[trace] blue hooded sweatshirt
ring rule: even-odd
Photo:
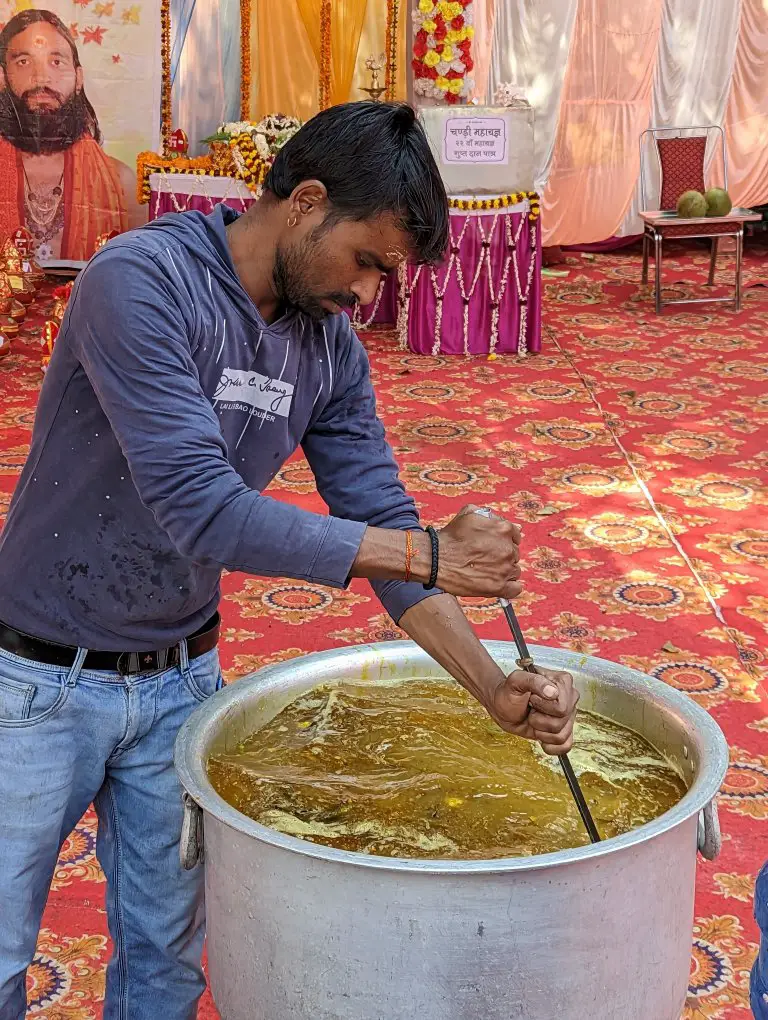
[[[224,229],[237,215],[220,205],[209,217],[195,212],[168,216],[116,239],[94,257],[76,283],[41,392],[29,456],[16,489],[0,544],[0,621],[44,640],[101,650],[138,651],[169,646],[198,629],[217,610],[222,569],[268,576],[285,576],[336,587],[345,586],[367,524],[387,528],[418,528],[416,505],[405,492],[376,410],[366,353],[344,314],[316,323],[295,310],[268,325],[238,281]],[[301,444],[331,516],[312,513],[261,494],[283,464]],[[428,594],[419,583],[385,582],[373,585],[394,620]]]

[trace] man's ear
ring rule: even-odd
[[[78,93],[82,91],[84,78],[82,65],[76,69],[76,90]]]
[[[0,68],[0,91],[6,90],[6,81],[5,72],[1,65]]]

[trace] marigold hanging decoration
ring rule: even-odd
[[[252,21],[251,0],[240,0],[240,37],[241,81],[240,114],[241,120],[247,121],[250,116],[251,88],[251,25]]]
[[[319,79],[319,107],[321,111],[331,105],[331,82],[332,50],[331,27],[332,9],[331,0],[321,0],[320,15],[320,56]]]
[[[417,8],[413,12],[414,37],[412,66],[414,74],[414,89],[416,94],[451,104],[455,104],[468,97],[474,88],[472,46],[474,36],[473,0],[419,0]]]
[[[171,27],[170,0],[161,0],[160,8],[161,24],[161,117],[160,124],[163,156],[167,156],[171,150],[172,118],[172,87],[171,64]]]
[[[385,100],[394,101],[396,97],[398,68],[398,49],[400,14],[400,0],[387,0],[386,43],[386,60],[385,83],[386,87]]]

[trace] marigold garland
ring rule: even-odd
[[[331,105],[332,30],[331,29],[332,7],[331,0],[321,0],[320,19],[320,55],[319,78],[319,107],[322,111]]]
[[[449,198],[449,208],[465,211],[493,211],[519,204],[527,200],[530,204],[530,220],[536,220],[540,214],[540,196],[534,191],[516,192],[491,198],[471,198],[467,199]]]
[[[400,7],[400,0],[387,0],[386,42],[385,46],[386,58],[385,83],[386,88],[385,97],[386,101],[394,101],[396,97],[398,65],[398,38]]]
[[[172,129],[172,90],[171,67],[171,29],[170,0],[161,0],[160,10],[161,16],[161,134],[162,150],[165,156],[169,154]]]
[[[414,74],[414,91],[419,95],[444,101],[450,104],[457,104],[460,98],[467,98],[474,87],[474,79],[470,76],[474,66],[472,55],[472,41],[474,37],[473,14],[473,0],[418,0],[418,6],[413,12],[414,37],[412,67]]]
[[[227,177],[242,180],[253,193],[257,194],[267,175],[271,164],[258,156],[251,135],[243,134],[229,142],[235,168],[235,172],[216,164],[210,156],[167,158],[151,152],[141,152],[137,158],[137,198],[139,203],[146,204],[151,200],[150,176],[155,173],[161,173],[173,175],[184,174],[214,177]]]
[[[258,193],[270,169],[271,163],[263,159],[258,153],[251,135],[244,132],[230,142],[234,162],[237,169],[237,175],[254,194]]]
[[[246,121],[250,119],[251,87],[251,0],[240,0],[240,32],[241,54],[241,90],[240,113],[241,120]]]

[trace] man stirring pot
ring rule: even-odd
[[[341,307],[373,300],[382,275],[407,258],[429,264],[441,258],[449,239],[447,198],[426,139],[408,106],[356,102],[316,116],[280,150],[260,200],[241,217],[220,205],[209,217],[194,213],[167,217],[117,239],[96,255],[77,281],[41,393],[30,454],[15,492],[0,549],[0,1018],[23,1020],[26,976],[60,845],[93,800],[99,817],[97,855],[107,877],[107,911],[114,952],[108,971],[104,1020],[190,1020],[205,985],[201,965],[204,925],[202,868],[184,874],[177,858],[183,807],[172,761],[175,735],[191,711],[222,684],[217,652],[219,584],[223,568],[344,587],[352,577],[366,577],[397,623],[478,699],[501,727],[559,754],[570,749],[577,696],[568,674],[545,670],[504,675],[480,644],[453,596],[515,597],[520,594],[519,528],[463,509],[440,533],[422,531],[413,500],[405,493],[376,411],[366,354]],[[331,516],[310,513],[261,494],[298,446],[302,447]]]

